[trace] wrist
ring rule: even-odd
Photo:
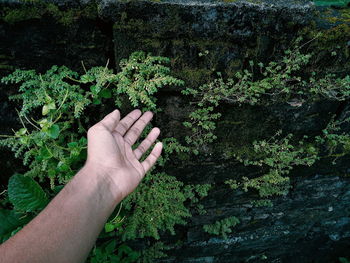
[[[106,171],[95,165],[87,162],[79,172],[82,176],[83,180],[89,183],[90,187],[96,189],[99,195],[108,200],[112,200],[116,204],[120,202],[123,198],[123,194],[120,190],[116,184],[112,179],[109,171]]]

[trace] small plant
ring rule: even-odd
[[[160,230],[165,231],[167,230],[174,235],[174,224],[186,224],[185,218],[190,217],[191,215],[188,209],[183,205],[187,198],[185,194],[182,190],[183,184],[175,179],[175,177],[159,173],[154,175],[149,174],[145,177],[144,182],[131,194],[122,202],[126,211],[130,211],[130,216],[127,215],[121,235],[123,240],[147,237],[153,237],[156,239],[160,239],[159,232]]]
[[[328,124],[326,128],[322,131],[322,135],[316,137],[316,142],[322,150],[326,150],[326,156],[324,157],[329,157],[333,158],[333,164],[335,164],[338,159],[350,153],[350,137],[348,133],[342,131],[341,126],[346,125],[350,122],[350,118],[346,118],[343,120],[334,120],[334,117]]]
[[[232,228],[241,222],[239,220],[237,217],[232,216],[215,222],[214,224],[204,225],[203,227],[204,231],[210,234],[215,235],[219,235],[223,237],[225,239],[227,239],[227,234],[232,233]]]
[[[94,248],[91,253],[91,257],[90,258],[89,263],[101,263],[112,262],[131,263],[136,261],[140,256],[139,252],[134,251],[128,246],[124,244],[123,244],[118,247],[117,248],[117,244],[116,240],[112,240],[106,242],[99,246]]]
[[[288,175],[294,166],[302,165],[311,166],[318,159],[317,150],[314,146],[309,146],[302,141],[299,142],[298,146],[293,146],[290,142],[293,136],[290,134],[280,139],[281,131],[279,131],[276,135],[269,140],[255,141],[253,144],[253,148],[257,159],[255,160],[250,157],[240,156],[236,156],[237,160],[247,166],[251,165],[260,167],[267,168],[268,172],[261,176],[254,178],[243,177],[241,183],[230,179],[225,183],[229,184],[233,189],[240,187],[247,192],[250,187],[258,190],[260,197],[268,197],[274,195],[279,195],[286,194],[290,188]]]

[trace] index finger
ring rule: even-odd
[[[117,126],[114,131],[118,133],[123,136],[125,135],[125,134],[133,124],[141,115],[141,111],[137,109],[135,110],[134,110],[128,114],[121,120],[119,122]]]
[[[124,138],[127,143],[132,146],[137,140],[146,126],[151,120],[153,116],[152,112],[148,111],[149,112],[146,112],[137,120],[127,132]]]

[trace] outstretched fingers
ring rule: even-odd
[[[142,165],[145,172],[146,174],[150,169],[155,163],[160,156],[162,151],[162,143],[160,142],[158,142],[154,147],[150,154],[141,164]]]
[[[139,160],[142,156],[151,146],[156,140],[158,137],[160,133],[160,129],[158,128],[153,128],[149,134],[147,136],[141,143],[134,151],[134,154],[137,160]]]
[[[153,113],[148,111],[147,111],[136,121],[126,133],[124,137],[125,141],[131,146],[135,143],[148,123],[150,122],[153,117]]]
[[[137,119],[139,119],[141,115],[141,111],[137,109],[138,110],[134,110],[128,114],[120,121],[119,122],[114,131],[118,133],[122,136],[124,136],[126,132],[127,132]]]

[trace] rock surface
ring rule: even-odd
[[[273,207],[266,207],[254,208],[250,201],[249,193],[235,192],[223,188],[215,190],[203,203],[207,211],[207,215],[198,215],[192,218],[186,231],[187,239],[180,248],[169,252],[170,257],[160,262],[263,262],[336,262],[337,257],[348,255],[350,246],[350,186],[350,179],[324,175],[318,175],[307,178],[295,177],[293,190],[286,196],[273,199]],[[227,239],[210,236],[203,231],[203,224],[211,224],[216,220],[233,215],[241,219],[241,224],[237,225]]]
[[[208,81],[219,71],[226,76],[232,76],[235,72],[248,64],[249,60],[268,61],[290,48],[295,37],[319,22],[316,9],[313,3],[308,1],[238,1],[227,3],[212,0],[200,1],[171,0],[158,2],[148,1],[127,1],[103,0],[95,2],[87,0],[46,1],[57,5],[63,10],[71,8],[77,11],[70,17],[62,17],[62,13],[19,1],[0,1],[0,78],[16,68],[44,71],[54,65],[65,65],[81,72],[81,60],[87,68],[98,65],[105,65],[109,58],[109,66],[117,68],[120,60],[136,50],[142,50],[170,57],[176,75],[186,80],[187,85],[195,87]],[[228,178],[257,173],[225,157],[226,151],[237,145],[237,141],[244,144],[262,135],[266,136],[273,135],[278,127],[297,136],[319,134],[333,115],[342,116],[348,109],[348,104],[321,100],[317,101],[307,101],[296,107],[287,102],[263,106],[238,106],[227,104],[220,105],[224,116],[218,122],[218,142],[207,150],[207,155],[184,167],[176,163],[168,168],[170,173],[189,183],[216,183],[216,187],[203,202],[208,214],[194,216],[187,227],[179,228],[177,237],[166,237],[174,244],[177,238],[184,243],[178,248],[168,252],[170,256],[161,262],[337,262],[338,256],[350,256],[350,186],[348,177],[334,177],[334,174],[349,174],[347,161],[333,168],[325,161],[309,169],[298,169],[292,176],[293,187],[289,195],[273,199],[273,207],[252,208],[251,200],[258,198],[253,194],[230,190],[222,183]],[[181,96],[178,90],[166,89],[159,94],[159,101],[164,111],[163,117],[156,117],[155,121],[162,129],[163,136],[183,136],[182,122],[191,110],[188,101]],[[14,104],[7,101],[7,96],[16,92],[0,85],[0,133],[5,133],[18,124],[15,118]],[[210,236],[203,231],[202,224],[209,224],[229,216],[237,216],[242,222],[227,239]],[[14,170],[13,163],[6,151],[1,151],[2,186]],[[350,40],[350,34],[329,40],[337,45]],[[347,70],[348,57],[342,60],[328,61],[330,67],[339,62]],[[323,21],[320,26],[327,29],[329,22]],[[324,49],[328,49],[328,42],[324,42]],[[79,12],[89,6],[89,11]]]

